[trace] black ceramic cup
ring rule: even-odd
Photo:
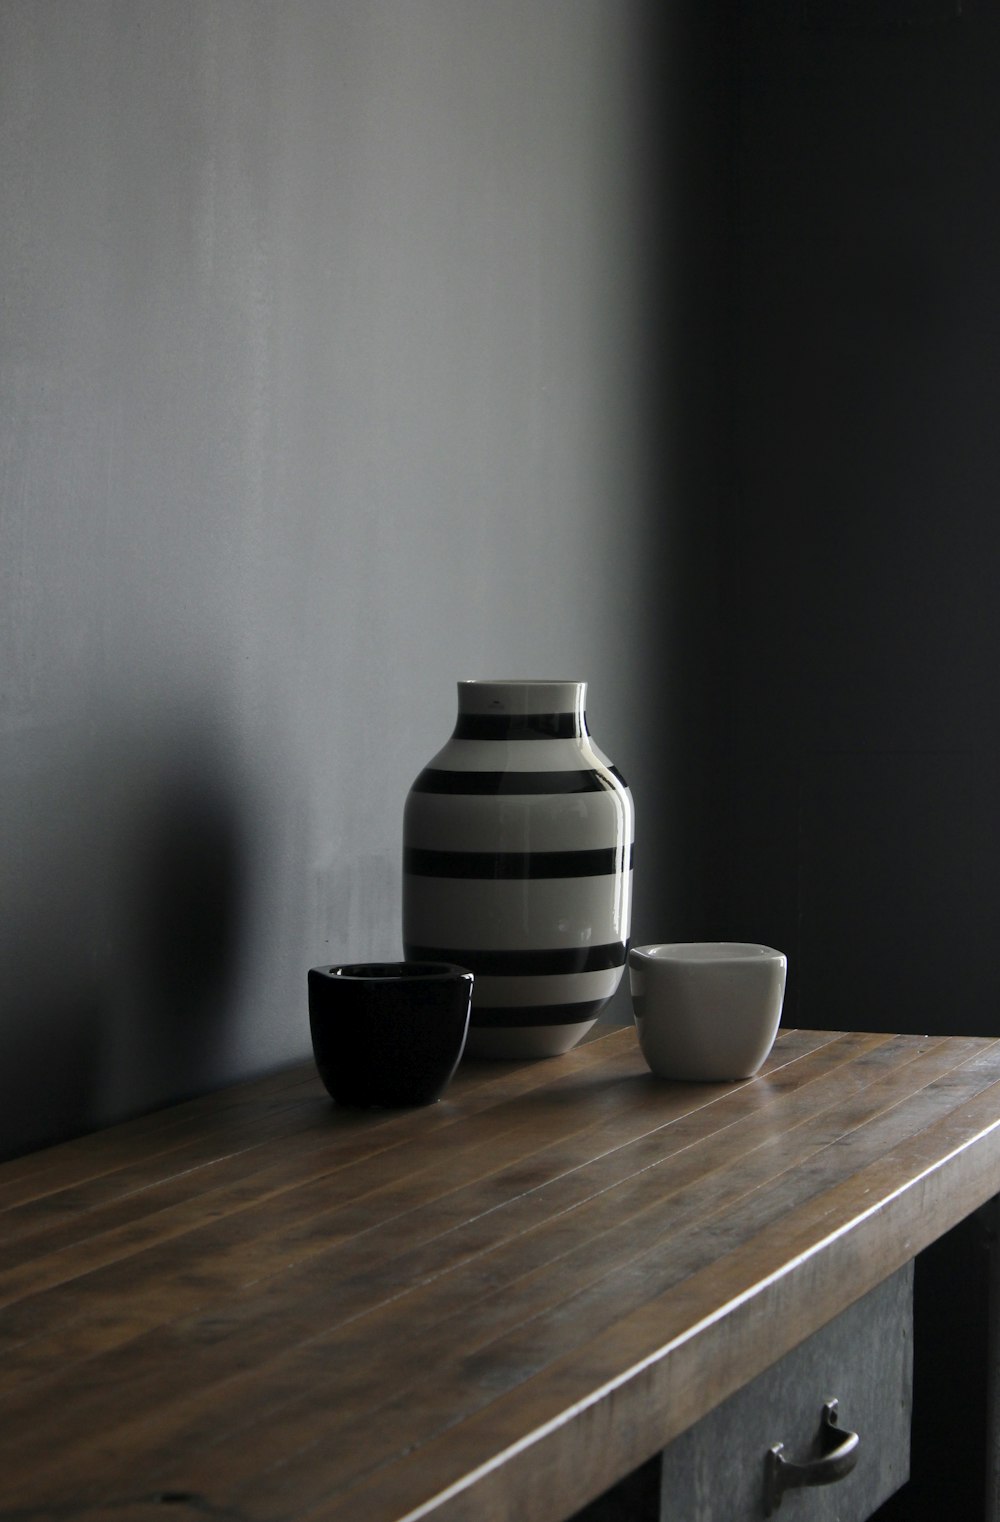
[[[471,971],[446,963],[405,961],[396,963],[370,963],[312,968],[308,974],[309,1014],[313,1051],[318,1071],[332,1099],[340,1105],[363,1107],[399,1107],[425,1105],[437,1100],[451,1079],[464,1050],[469,1023],[473,978]]]

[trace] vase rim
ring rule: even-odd
[[[466,714],[516,714],[571,713],[582,714],[588,683],[577,680],[511,679],[471,679],[458,681],[459,711]]]

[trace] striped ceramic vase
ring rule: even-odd
[[[542,1057],[566,1052],[584,1035],[619,985],[627,955],[632,889],[633,804],[627,784],[590,738],[585,711],[586,683],[570,681],[465,681],[458,683],[458,718],[452,737],[417,778],[407,798],[404,812],[403,939],[407,958],[453,962],[473,970],[475,977],[468,1047],[470,1055],[499,1058]]]

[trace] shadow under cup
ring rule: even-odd
[[[473,979],[472,972],[449,963],[406,962],[370,963],[312,968],[308,974],[310,1032],[317,1069],[330,1097],[339,1105],[359,1107],[407,1107],[436,1102],[451,1079],[463,1054],[469,1025]]]

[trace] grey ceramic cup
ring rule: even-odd
[[[640,1048],[652,1072],[660,1077],[701,1081],[734,1080],[754,1076],[770,1053],[779,1026],[785,987],[787,963],[784,953],[760,944],[732,942],[656,943],[630,949],[628,960],[631,996]]]

